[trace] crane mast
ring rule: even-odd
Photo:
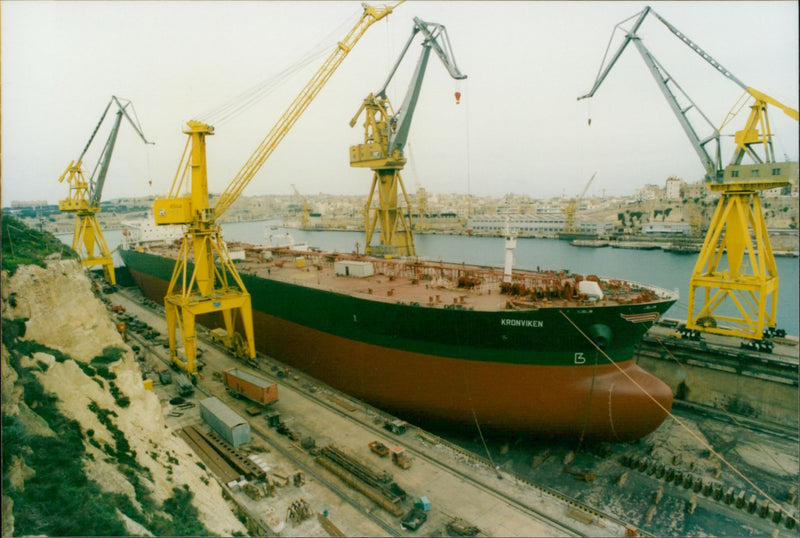
[[[186,227],[180,251],[165,298],[165,305],[171,358],[176,365],[194,378],[197,374],[195,318],[200,314],[221,313],[225,327],[224,342],[239,356],[247,356],[251,361],[255,360],[251,299],[232,261],[222,237],[218,219],[230,208],[352,49],[371,25],[389,15],[398,4],[377,8],[363,4],[364,10],[360,19],[315,73],[225,189],[213,207],[209,203],[206,152],[206,137],[214,134],[214,127],[198,121],[188,121],[183,131],[189,137],[168,197],[154,201],[154,217],[157,225],[182,224]],[[183,339],[185,359],[178,356],[176,332],[179,328]],[[245,337],[235,333],[238,315]],[[188,187],[189,195],[180,195]]]
[[[759,197],[759,191],[788,185],[797,172],[797,162],[779,162],[775,160],[767,108],[769,104],[780,109],[794,120],[798,120],[798,111],[742,82],[698,45],[650,8],[646,7],[643,11],[626,20],[636,19],[621,45],[604,69],[602,65],[591,91],[577,99],[592,98],[628,44],[634,43],[693,146],[703,165],[708,189],[721,195],[690,281],[687,327],[725,335],[761,339],[765,328],[774,327],[777,304],[778,274]],[[685,44],[719,72],[742,88],[754,101],[744,128],[734,133],[735,148],[729,164],[723,167],[720,144],[720,132],[685,93],[644,44],[638,32],[644,20],[650,12]],[[695,109],[711,128],[711,133],[701,139],[686,113]],[[679,91],[689,106],[683,106],[676,97]],[[712,141],[716,149],[711,153],[705,148]],[[696,298],[700,294],[703,303],[696,310]],[[746,155],[753,164],[742,164]],[[733,116],[730,112],[723,125],[727,124]],[[737,314],[729,314],[727,309],[735,310]]]
[[[570,200],[565,210],[565,221],[564,230],[565,238],[570,238],[568,234],[574,234],[578,233],[578,228],[575,222],[575,215],[583,198],[588,190],[596,175],[595,171],[577,198],[574,198]]]
[[[447,69],[451,77],[457,80],[467,78],[459,70],[453,57],[445,27],[441,24],[426,22],[416,17],[411,34],[382,87],[377,92],[368,94],[349,124],[354,127],[359,117],[364,111],[364,143],[350,147],[350,166],[355,167],[365,167],[373,170],[373,179],[365,208],[366,254],[376,256],[416,256],[409,211],[410,202],[401,177],[401,172],[407,162],[404,151],[431,50],[435,51]],[[401,108],[395,113],[385,92],[417,33],[423,34],[422,50]],[[405,210],[399,205],[398,186],[405,202]],[[372,245],[374,233],[379,228],[379,244]],[[378,206],[372,207],[376,190],[378,194]]]
[[[142,140],[147,144],[153,144],[145,138],[139,125],[127,114],[127,107],[132,105],[130,101],[122,103],[116,96],[112,96],[77,160],[71,161],[64,172],[59,178],[59,182],[67,181],[69,185],[69,195],[63,200],[59,201],[59,209],[63,212],[75,213],[76,217],[72,247],[79,254],[84,268],[100,265],[103,269],[106,280],[112,285],[116,284],[112,256],[97,220],[97,214],[101,211],[100,202],[112,155],[123,116],[128,120]],[[116,115],[100,157],[90,178],[86,179],[83,169],[83,159],[113,104],[117,106]]]
[[[308,203],[305,197],[301,195],[294,184],[291,184],[294,192],[301,204],[301,229],[306,230],[310,229],[310,219],[311,207]]]

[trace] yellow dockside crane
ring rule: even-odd
[[[106,177],[123,115],[128,120],[142,140],[147,144],[153,144],[146,140],[141,128],[128,114],[127,108],[132,106],[131,102],[112,96],[83,150],[77,160],[71,162],[60,177],[59,182],[67,181],[69,185],[69,196],[59,202],[59,209],[63,212],[76,213],[76,218],[72,246],[73,250],[78,253],[84,267],[102,266],[106,280],[112,285],[116,284],[112,255],[97,220],[97,213],[101,212],[100,203]],[[105,145],[91,176],[87,180],[82,167],[84,157],[113,104],[117,106],[116,116]]]
[[[251,361],[255,359],[251,300],[224,244],[218,220],[233,204],[369,27],[390,14],[397,5],[376,8],[366,5],[360,19],[329,56],[280,118],[211,208],[209,201],[206,160],[206,137],[214,134],[214,127],[198,121],[189,121],[183,131],[189,137],[168,197],[154,201],[154,217],[157,225],[181,224],[186,226],[180,251],[165,298],[165,305],[171,360],[194,378],[197,374],[195,317],[199,315],[217,312],[222,314],[229,343],[240,343],[236,348]],[[181,331],[186,359],[179,357],[176,344],[176,331],[179,327]],[[234,338],[237,312],[245,333],[244,338]],[[186,188],[190,189],[188,195],[181,192]]]
[[[636,19],[616,53],[598,76],[590,92],[578,99],[592,97],[628,44],[633,43],[641,55],[700,158],[706,171],[707,188],[721,195],[690,281],[687,327],[713,333],[761,340],[766,327],[774,328],[777,305],[778,275],[758,191],[787,186],[797,174],[797,162],[779,162],[775,160],[767,106],[776,106],[793,119],[798,121],[798,111],[745,84],[686,36],[647,6],[643,11],[626,20]],[[735,115],[732,108],[719,130],[686,94],[645,45],[638,30],[650,12],[685,44],[722,74],[743,89],[745,99],[754,99],[746,126],[734,134],[735,147],[733,156],[727,167],[721,164],[720,131]],[[711,133],[701,138],[686,113],[694,109],[708,125]],[[724,305],[739,313],[730,316],[719,309]],[[712,156],[705,147],[713,142],[716,147]],[[696,309],[696,294],[702,295],[702,305]],[[743,165],[745,155],[753,162]]]
[[[402,181],[401,172],[407,161],[403,154],[431,49],[435,51],[446,67],[451,77],[457,80],[467,78],[459,70],[453,57],[445,27],[441,24],[426,22],[414,17],[414,26],[410,36],[383,86],[375,93],[370,93],[364,100],[350,123],[354,127],[361,113],[365,112],[364,129],[364,143],[350,147],[350,166],[355,167],[365,167],[373,170],[373,179],[365,208],[366,254],[380,257],[416,256],[411,225],[406,213],[410,213],[410,203]],[[423,36],[422,51],[404,101],[399,110],[395,113],[386,94],[387,88],[414,38],[419,33]],[[405,204],[405,209],[399,205],[398,186],[402,192]],[[374,232],[379,228],[379,244],[372,245]],[[373,208],[373,201],[376,188],[378,192],[378,203]]]
[[[296,196],[301,204],[301,224],[300,228],[303,230],[307,230],[310,229],[310,215],[312,208],[308,203],[306,198],[302,195],[300,193],[294,184],[292,184],[292,187]]]
[[[580,206],[580,203],[588,190],[596,175],[595,171],[577,198],[571,198],[564,210],[565,218],[565,222],[563,230],[563,238],[572,239],[571,235],[573,236],[579,232],[578,226],[575,221],[575,216]]]

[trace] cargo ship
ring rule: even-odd
[[[648,328],[677,300],[677,293],[649,285],[612,279],[553,272],[537,272],[512,269],[424,261],[417,258],[393,259],[295,249],[291,246],[227,244],[252,301],[257,350],[387,412],[417,423],[554,437],[622,441],[636,440],[656,429],[666,417],[674,396],[668,386],[633,363],[633,353]],[[119,252],[134,281],[148,298],[162,303],[175,263],[178,246],[130,243]],[[212,330],[223,322],[210,314],[197,321]]]

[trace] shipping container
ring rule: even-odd
[[[224,372],[223,380],[225,385],[231,393],[237,397],[242,396],[262,405],[266,405],[278,400],[278,389],[277,385],[255,375],[237,368],[233,368]]]
[[[229,407],[213,396],[200,401],[200,408],[201,416],[206,423],[225,440],[233,446],[237,447],[250,442],[251,438],[250,426],[248,422]]]
[[[374,275],[374,267],[371,262],[348,260],[334,261],[334,266],[335,274],[339,276],[349,276],[362,278]]]

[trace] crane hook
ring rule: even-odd
[[[457,91],[455,93],[456,103],[457,105],[460,104],[461,92]]]

